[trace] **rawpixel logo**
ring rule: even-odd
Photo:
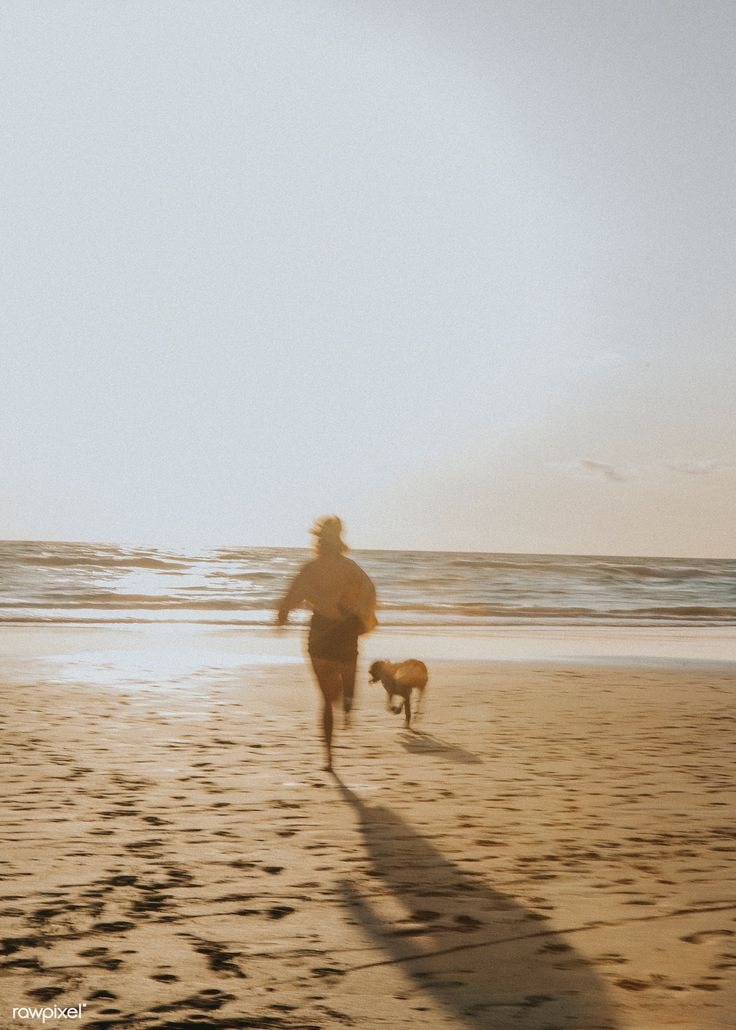
[[[13,1007],[12,1014],[14,1019],[38,1020],[43,1024],[51,1020],[74,1019],[81,1019],[84,1010],[88,1003],[77,1003],[77,1005],[64,1008],[58,1006],[32,1007]]]

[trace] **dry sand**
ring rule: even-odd
[[[0,891],[0,1027],[39,1027],[39,1019],[12,1017],[12,1008],[87,1004],[81,1019],[50,1020],[45,1026],[160,1028],[493,1028],[657,1030],[736,1027],[736,891],[733,765],[736,746],[733,664],[433,662],[425,715],[411,734],[384,709],[382,688],[368,686],[362,661],[359,703],[351,730],[339,733],[335,777],[320,773],[316,691],[303,664],[249,664],[193,671],[180,668],[158,681],[114,675],[114,657],[93,670],[49,660],[7,662],[2,693],[5,800]]]

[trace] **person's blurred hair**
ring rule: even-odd
[[[316,538],[316,550],[322,554],[343,554],[348,548],[342,538],[343,525],[339,517],[332,515],[318,519],[310,531]]]

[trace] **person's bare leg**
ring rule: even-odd
[[[356,676],[357,656],[352,662],[342,663],[341,677],[342,679],[342,702],[344,718],[344,727],[350,725],[350,714],[353,706]]]
[[[322,696],[322,733],[326,754],[325,771],[332,771],[333,706],[337,701],[341,693],[342,683],[341,664],[312,656],[311,660],[313,668]]]
[[[325,771],[332,771],[332,747],[333,725],[333,709],[331,701],[327,698],[323,698],[322,719],[322,732],[326,755]]]

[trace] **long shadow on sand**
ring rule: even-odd
[[[436,754],[444,759],[448,759],[460,764],[482,764],[482,759],[473,753],[457,745],[428,733],[411,729],[404,731],[400,739],[401,746],[409,752],[417,754]]]
[[[372,869],[367,870],[374,886],[367,892],[348,879],[341,884],[343,900],[366,932],[386,956],[345,970],[348,976],[364,976],[377,967],[395,965],[403,970],[414,1005],[417,989],[442,1005],[457,1025],[483,1030],[615,1030],[617,1022],[603,985],[593,968],[560,933],[551,928],[545,916],[526,907],[511,896],[494,890],[450,861],[394,811],[384,807],[367,805],[335,776],[342,796],[356,810]]]

